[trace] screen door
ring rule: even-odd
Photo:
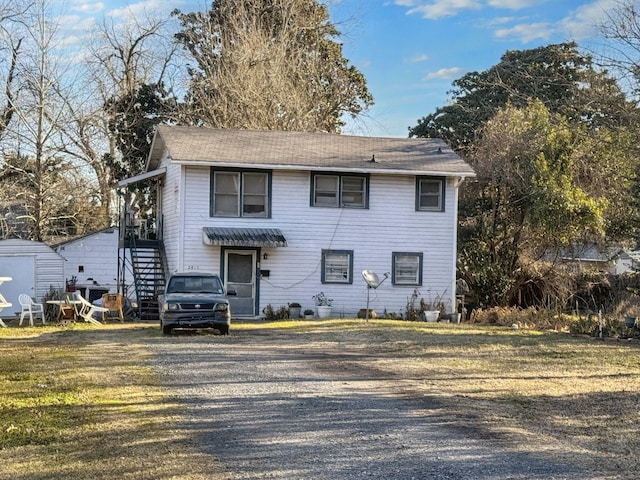
[[[225,253],[226,274],[225,283],[228,290],[236,290],[237,296],[228,296],[230,303],[232,316],[255,316],[256,290],[256,260],[257,252],[254,250],[227,250]]]

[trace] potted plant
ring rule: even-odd
[[[314,317],[314,311],[310,309],[305,309],[304,312],[304,318],[307,319],[313,319]]]
[[[333,300],[327,297],[324,292],[320,292],[312,297],[315,302],[317,314],[318,318],[329,318],[331,314],[331,307]]]
[[[288,314],[290,319],[296,319],[300,317],[301,310],[301,306],[298,302],[293,302],[288,304]]]
[[[433,298],[429,294],[429,299],[425,300],[421,297],[420,304],[420,309],[422,313],[424,320],[428,322],[433,322],[438,321],[442,312],[445,310],[445,305],[443,299],[444,293],[438,293]]]

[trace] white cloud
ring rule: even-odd
[[[537,7],[546,2],[539,0],[488,0],[488,5],[495,8],[501,8],[506,9],[517,10],[526,8],[531,7]]]
[[[460,67],[453,67],[451,68],[444,68],[437,71],[429,73],[424,79],[426,80],[437,79],[453,79],[457,77],[464,70]]]
[[[110,10],[107,14],[109,17],[120,18],[142,17],[150,12],[159,13],[168,13],[177,8],[183,6],[184,2],[181,0],[142,0],[142,1],[130,4],[125,7]]]
[[[525,44],[537,39],[548,41],[554,32],[554,28],[551,24],[544,22],[539,23],[525,24],[516,25],[509,28],[498,29],[494,32],[494,36],[498,38],[519,38],[521,42]]]
[[[425,19],[437,19],[458,14],[461,11],[469,9],[478,10],[482,8],[481,3],[477,0],[433,0],[425,4],[409,0],[396,0],[396,5],[408,7],[412,7],[407,11],[407,15],[418,13]]]
[[[106,5],[102,2],[90,2],[79,0],[75,0],[70,3],[70,9],[73,11],[88,15],[96,14],[103,11]]]
[[[56,17],[56,19],[59,23],[61,27],[66,31],[79,31],[85,34],[89,30],[95,25],[95,21],[94,17],[84,17],[77,15],[66,15]]]
[[[487,25],[490,27],[497,25],[502,25],[510,23],[516,20],[515,17],[497,17],[490,20]]]
[[[583,5],[572,11],[559,24],[559,28],[564,31],[567,36],[575,40],[583,39],[592,37],[595,33],[597,29],[597,25],[606,20],[606,12],[613,9],[619,0],[598,0],[588,4]]]
[[[411,58],[405,58],[404,61],[406,63],[419,63],[424,62],[428,60],[428,56],[426,54],[422,54]]]

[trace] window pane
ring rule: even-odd
[[[419,185],[420,190],[419,195],[419,209],[432,210],[441,210],[442,186],[442,181],[438,180],[420,180]]]
[[[239,174],[228,172],[216,172],[214,178],[214,189],[215,193],[214,200],[214,211],[215,215],[226,216],[239,216],[239,199],[238,195],[239,189]]]
[[[223,195],[215,195],[215,214],[222,216],[238,216],[238,197],[234,195],[235,196]]]
[[[422,194],[431,195],[436,194],[434,195],[439,195],[440,191],[440,182],[431,180],[422,180],[421,182]]]
[[[338,184],[339,176],[331,176],[317,175],[315,177],[315,181],[314,204],[318,206],[338,206]]]
[[[395,255],[395,284],[410,284],[415,285],[419,283],[419,270],[420,260],[418,255]]]
[[[350,254],[325,253],[325,282],[338,282],[345,283],[349,282],[349,276]]]
[[[216,193],[229,194],[237,194],[239,190],[239,176],[237,173],[227,172],[215,172],[215,189]]]
[[[260,194],[265,195],[267,192],[267,178],[266,174],[260,173],[244,173],[244,183],[243,188],[245,194]]]
[[[245,196],[243,204],[243,216],[256,217],[266,217],[266,208],[265,204],[266,202],[264,197],[249,196]]]
[[[260,173],[245,173],[243,176],[243,216],[266,217],[267,215],[267,175]]]
[[[365,189],[365,179],[360,177],[343,177],[342,182],[342,205],[352,207],[364,207]]]

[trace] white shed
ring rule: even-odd
[[[110,227],[53,246],[56,252],[64,257],[64,274],[66,281],[76,277],[77,282],[76,286],[87,299],[94,300],[92,292],[96,292],[95,299],[104,291],[115,293],[117,289],[118,263],[118,251],[119,231],[117,227]]]
[[[19,239],[0,240],[0,277],[12,277],[11,281],[4,282],[1,287],[1,292],[8,302],[12,303],[12,307],[6,308],[0,312],[0,318],[13,318],[15,312],[20,310],[18,299],[19,294],[26,293],[39,301],[47,294],[51,288],[61,290],[65,289],[64,264],[64,259],[50,247],[43,243]]]

